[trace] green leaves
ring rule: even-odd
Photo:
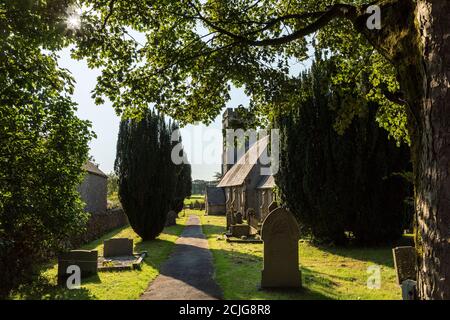
[[[413,211],[406,207],[404,201],[406,197],[411,195],[411,186],[397,173],[410,170],[409,151],[406,146],[398,147],[388,139],[386,132],[375,121],[378,106],[373,102],[369,102],[364,111],[348,122],[346,130],[339,135],[332,127],[336,117],[342,111],[340,107],[349,103],[349,94],[345,94],[343,102],[340,93],[332,90],[330,84],[334,67],[333,61],[319,61],[313,64],[311,72],[304,75],[300,84],[302,92],[294,94],[301,97],[287,110],[277,118],[276,124],[281,131],[281,156],[279,173],[276,177],[277,185],[286,204],[297,217],[305,232],[310,232],[316,241],[340,243],[350,239],[361,244],[376,244],[397,239],[401,236],[404,228],[410,226]],[[351,99],[356,106],[362,98],[354,95]]]
[[[230,83],[246,87],[246,91],[255,97],[254,104],[263,105],[260,97],[266,88],[280,85],[280,80],[273,84],[273,80],[285,78],[288,70],[285,54],[304,57],[306,50],[305,42],[300,41],[287,46],[258,48],[245,46],[211,28],[202,18],[206,17],[233,32],[251,33],[255,26],[264,26],[264,21],[275,17],[276,7],[274,1],[264,1],[255,7],[252,1],[215,2],[198,3],[183,1],[138,1],[131,5],[128,1],[115,1],[111,11],[110,1],[95,2],[92,12],[85,13],[86,31],[78,40],[78,46],[73,56],[87,59],[90,66],[102,68],[102,73],[93,96],[99,104],[106,97],[111,100],[116,111],[128,117],[134,117],[147,108],[149,104],[155,104],[160,111],[179,120],[182,125],[190,122],[201,121],[208,123],[216,117],[229,99]],[[280,34],[279,24],[265,29],[266,37]],[[89,1],[83,2],[87,5],[93,4]],[[266,92],[266,97],[270,98],[270,92]],[[266,10],[273,5],[273,10]]]
[[[335,1],[255,1],[251,0],[221,1],[142,0],[131,3],[123,0],[107,1],[94,1],[84,0],[83,5],[93,8],[84,14],[85,26],[83,35],[78,38],[74,57],[87,59],[90,66],[102,68],[102,74],[94,91],[93,96],[97,103],[102,103],[106,97],[111,100],[116,111],[128,118],[138,117],[149,105],[153,105],[166,114],[178,120],[181,125],[199,121],[209,123],[218,115],[229,99],[230,84],[242,88],[250,98],[249,107],[262,123],[273,117],[274,109],[282,110],[286,102],[286,94],[296,89],[292,85],[299,79],[298,68],[292,67],[309,58],[309,50],[313,44],[317,54],[333,57],[336,67],[333,77],[334,90],[350,95],[358,94],[362,101],[373,101],[387,106],[392,106],[392,102],[387,101],[380,88],[389,88],[391,93],[398,88],[393,68],[354,30],[349,21],[338,19],[333,20],[310,38],[300,38],[283,44],[271,46],[252,46],[231,35],[237,35],[249,40],[265,40],[281,37],[306,27],[318,19]],[[379,116],[380,125],[390,130],[392,136],[398,141],[409,141],[405,129],[405,113],[389,112]],[[340,109],[340,116],[334,127],[342,133],[354,117],[368,107],[347,101]],[[370,1],[345,1],[350,4],[361,5]],[[351,88],[354,79],[359,85]],[[402,108],[395,105],[397,112]]]
[[[82,166],[87,159],[88,151],[88,141],[94,136],[90,129],[90,123],[77,118],[75,114],[76,107],[70,97],[73,91],[73,80],[68,71],[58,68],[56,55],[48,50],[57,50],[68,42],[57,25],[64,19],[60,16],[68,1],[3,1],[0,6],[0,210],[0,297],[6,297],[12,289],[32,276],[32,270],[35,264],[62,250],[69,248],[74,235],[80,234],[84,229],[88,216],[84,211],[77,188],[83,177]]]

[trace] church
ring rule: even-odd
[[[240,147],[235,145],[231,146],[233,148],[232,152],[228,149],[226,133],[228,129],[239,129],[241,124],[238,113],[233,108],[227,108],[223,115],[222,123],[224,136],[222,163],[222,178],[216,187],[207,189],[206,202],[208,208],[208,201],[213,195],[215,199],[219,198],[217,193],[222,193],[225,202],[223,208],[227,216],[227,227],[229,228],[231,224],[241,224],[247,227],[248,235],[254,234],[259,232],[263,220],[269,212],[269,207],[273,206],[276,201],[276,197],[273,191],[275,184],[274,177],[268,173],[269,167],[260,159],[267,155],[267,151],[270,141],[268,135],[262,137],[250,146],[248,139]],[[215,214],[210,212],[207,209],[207,214]],[[238,148],[244,148],[241,152]],[[239,157],[240,153],[244,154]]]

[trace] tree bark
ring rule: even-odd
[[[419,296],[424,299],[450,299],[450,87],[450,1],[434,0],[418,1],[416,12],[416,22],[418,27],[423,68],[422,96],[417,113],[418,124],[413,143],[415,174],[415,200],[417,219],[417,244],[419,256],[418,281]]]
[[[415,183],[416,233],[416,246],[418,253],[418,291],[421,299],[450,299],[450,85],[450,1],[438,0],[398,0],[384,2],[381,6],[382,30],[368,30],[365,25],[367,15],[361,13],[354,21],[355,28],[366,36],[370,43],[396,67],[398,79],[406,101]]]

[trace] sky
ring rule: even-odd
[[[91,92],[95,86],[97,77],[101,71],[89,69],[86,62],[74,60],[70,56],[70,49],[66,48],[59,53],[59,62],[60,66],[69,70],[76,81],[73,99],[78,105],[77,115],[82,119],[91,121],[93,130],[97,137],[90,142],[90,154],[103,172],[108,173],[113,172],[116,150],[116,144],[120,119],[116,114],[110,102],[100,105],[96,105],[91,97]],[[184,147],[192,167],[192,179],[213,180],[214,172],[220,172],[222,140],[221,125],[221,114],[208,127],[202,124],[188,125],[180,130]],[[241,89],[232,88],[231,97],[226,106],[234,108],[241,104],[245,106],[250,100]]]
[[[106,173],[113,173],[116,149],[116,144],[120,120],[119,116],[115,112],[110,101],[106,100],[103,105],[96,105],[91,97],[91,93],[95,86],[97,78],[100,74],[100,70],[89,69],[86,62],[72,59],[70,55],[70,48],[65,48],[59,54],[59,65],[71,72],[76,82],[73,99],[78,105],[77,115],[82,119],[89,120],[92,124],[92,129],[97,136],[90,143],[90,155],[102,171]],[[247,106],[250,99],[244,94],[243,89],[232,88],[230,94],[231,98],[215,121],[208,126],[199,123],[188,125],[180,130],[184,148],[192,167],[192,179],[212,180],[215,173],[221,171],[222,144],[221,116],[225,108],[234,108],[240,105]],[[299,63],[294,61],[290,69],[290,74],[295,75],[311,65],[311,58]],[[68,21],[72,28],[79,28],[81,21],[77,10],[72,12]],[[146,41],[145,35],[129,28],[128,32],[142,44]],[[199,25],[196,30],[201,34],[206,34],[207,30]],[[313,56],[311,46],[308,55]]]
[[[70,48],[65,48],[59,54],[59,65],[71,72],[76,82],[73,99],[78,105],[77,115],[82,119],[89,120],[92,124],[92,129],[97,136],[90,143],[90,155],[102,171],[106,173],[113,173],[116,149],[116,144],[120,120],[119,116],[115,112],[110,102],[106,100],[103,105],[96,105],[91,97],[91,93],[95,86],[97,78],[100,74],[100,70],[89,69],[86,62],[72,59],[70,55]],[[234,108],[240,105],[247,106],[250,99],[244,94],[243,89],[232,88],[230,94],[231,98],[215,121],[208,126],[199,123],[188,125],[180,130],[184,148],[192,167],[192,179],[213,180],[215,172],[221,172],[222,145],[222,131],[221,116],[225,108]],[[292,63],[290,70],[291,75],[298,73],[311,65],[311,60],[309,59],[302,63]],[[69,21],[74,29],[80,26],[79,11],[70,14],[73,19]],[[141,43],[145,43],[145,35],[131,29],[127,31]],[[198,32],[207,33],[206,29],[199,25]],[[311,48],[308,55],[312,55]]]

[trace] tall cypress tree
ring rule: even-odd
[[[182,144],[182,139],[178,131],[177,138],[172,141],[173,155],[178,157],[184,160],[180,163],[177,162],[175,169],[176,185],[173,199],[171,205],[171,209],[178,213],[183,209],[184,199],[191,195],[192,182],[191,173],[191,166],[188,162],[187,157]],[[179,129],[178,123],[174,122],[171,127],[173,133]],[[178,151],[178,155],[174,154]]]
[[[178,213],[183,209],[184,201],[185,198],[190,197],[191,193],[192,184],[191,171],[191,165],[188,163],[184,163],[177,166],[177,175],[176,188],[173,201],[172,202],[172,210]]]
[[[134,231],[145,240],[151,240],[158,236],[164,228],[167,214],[173,200],[176,184],[175,166],[171,159],[172,144],[171,140],[172,126],[167,124],[163,116],[149,109],[145,111],[140,120],[131,120],[125,119],[121,121],[117,145],[117,151],[115,165],[115,170],[119,180],[119,197],[125,212]]]

